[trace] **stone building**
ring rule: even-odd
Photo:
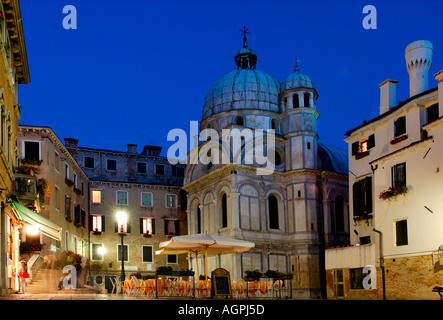
[[[50,127],[25,126],[19,125],[20,134],[18,147],[20,156],[21,168],[27,169],[32,168],[32,174],[37,178],[36,183],[38,187],[34,209],[43,217],[53,222],[61,229],[59,237],[55,234],[38,234],[38,240],[44,245],[43,252],[48,253],[53,253],[57,256],[63,252],[70,251],[85,257],[89,255],[88,242],[88,216],[89,212],[88,191],[89,179]],[[23,204],[31,206],[34,199],[27,198],[27,194],[19,193],[17,195]],[[26,241],[34,237],[24,234],[21,241]],[[26,179],[31,179],[25,174]]]
[[[190,153],[208,154],[209,162],[188,163],[185,176],[184,188],[188,193],[188,229],[190,234],[207,232],[253,242],[256,248],[246,253],[230,254],[209,257],[208,273],[219,266],[230,270],[232,280],[243,278],[245,270],[258,270],[262,272],[273,270],[293,274],[292,286],[294,298],[319,298],[325,295],[324,246],[349,243],[349,234],[347,174],[347,151],[320,143],[316,128],[319,115],[317,107],[318,94],[310,77],[300,72],[297,66],[282,84],[274,77],[256,68],[257,56],[243,38],[243,46],[234,57],[237,69],[220,77],[209,90],[204,101],[200,130],[223,135],[223,131],[267,129],[275,129],[275,146],[268,145],[268,153],[276,156],[267,158],[276,166],[271,174],[258,174],[258,164],[245,161],[246,149],[242,146],[242,161],[233,161],[232,155],[227,163],[217,161],[216,156],[226,151],[220,141],[224,139],[207,141],[206,137],[200,138],[200,145]],[[195,271],[195,258],[190,257],[192,265]],[[201,271],[205,264],[200,260]]]
[[[91,252],[90,257],[91,275],[95,280],[99,274],[102,279],[107,279],[112,275],[117,275],[121,269],[121,240],[116,222],[116,213],[122,211],[128,215],[128,221],[123,231],[127,234],[124,238],[124,259],[125,273],[130,274],[136,272],[143,274],[153,274],[158,266],[170,265],[174,270],[187,269],[188,265],[185,255],[156,256],[154,252],[159,249],[159,243],[170,239],[172,235],[187,234],[186,213],[186,197],[181,189],[185,169],[184,165],[171,165],[166,157],[161,156],[161,147],[147,145],[139,154],[136,145],[128,144],[126,152],[99,149],[78,146],[78,139],[66,138],[65,143],[66,147],[88,177],[90,181],[88,193],[90,197],[90,234]],[[99,283],[93,285],[104,287],[105,283]]]
[[[0,7],[0,156],[2,160],[0,164],[0,202],[1,206],[0,219],[0,294],[6,293],[10,290],[18,290],[18,280],[13,277],[13,271],[18,270],[20,258],[19,253],[19,242],[20,232],[23,222],[14,210],[11,201],[14,197],[14,172],[18,164],[18,150],[17,146],[19,133],[18,124],[20,117],[20,106],[18,100],[19,85],[29,83],[30,79],[19,1],[15,0],[0,0]]]
[[[328,299],[440,299],[439,295],[432,291],[433,287],[443,283],[443,236],[441,232],[443,206],[440,200],[443,179],[439,168],[442,164],[443,114],[440,105],[443,98],[443,70],[433,75],[438,83],[437,87],[429,88],[428,75],[432,63],[433,45],[430,41],[420,40],[407,45],[405,52],[406,65],[410,80],[410,96],[403,101],[397,101],[396,92],[397,81],[389,79],[380,84],[380,115],[348,131],[346,141],[349,146],[349,169],[353,174],[349,175],[350,197],[351,248],[327,249],[326,259]]]

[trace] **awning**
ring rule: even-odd
[[[14,210],[19,218],[22,222],[33,226],[37,228],[44,234],[56,240],[61,241],[61,229],[58,225],[51,221],[34,212],[23,205],[12,199],[11,198],[11,202]]]

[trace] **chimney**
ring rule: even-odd
[[[127,144],[128,151],[127,152],[127,153],[132,154],[137,154],[137,145],[135,144]]]
[[[441,70],[435,74],[434,77],[436,80],[438,84],[438,96],[439,110],[442,110],[443,102],[443,70]],[[441,113],[440,114],[441,116]]]
[[[380,84],[379,84],[380,90],[380,114],[382,114],[388,111],[397,104],[396,97],[396,87],[399,81],[388,79]]]
[[[432,62],[433,50],[433,46],[431,42],[426,40],[419,40],[409,44],[406,48],[405,53],[405,57],[407,66],[407,70],[409,74],[410,80],[410,97],[414,96],[428,90],[428,72],[431,67]]]
[[[64,139],[65,143],[65,146],[68,148],[77,148],[78,146],[78,142],[79,140],[72,138],[66,138]]]

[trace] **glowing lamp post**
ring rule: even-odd
[[[124,237],[126,234],[124,229],[126,225],[127,221],[127,214],[121,211],[116,213],[116,215],[118,226],[119,235],[121,236],[121,258],[122,268],[121,281],[125,281],[124,259]]]

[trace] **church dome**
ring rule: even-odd
[[[308,75],[301,73],[300,73],[296,67],[296,71],[288,76],[286,80],[282,83],[282,92],[289,89],[292,89],[301,87],[315,89],[314,85],[311,79]]]
[[[203,120],[210,116],[223,112],[235,110],[248,109],[262,110],[275,112],[279,112],[279,103],[280,83],[278,80],[266,73],[255,69],[248,68],[244,69],[239,69],[226,74],[217,80],[208,92],[204,101],[203,110]]]
[[[253,50],[248,47],[246,35],[248,33],[245,26],[243,29],[243,47],[235,54],[234,59],[238,69],[224,75],[215,82],[208,92],[205,98],[203,108],[203,120],[213,115],[223,112],[249,109],[279,112],[279,97],[281,84],[278,80],[266,73],[256,69],[257,56]]]

